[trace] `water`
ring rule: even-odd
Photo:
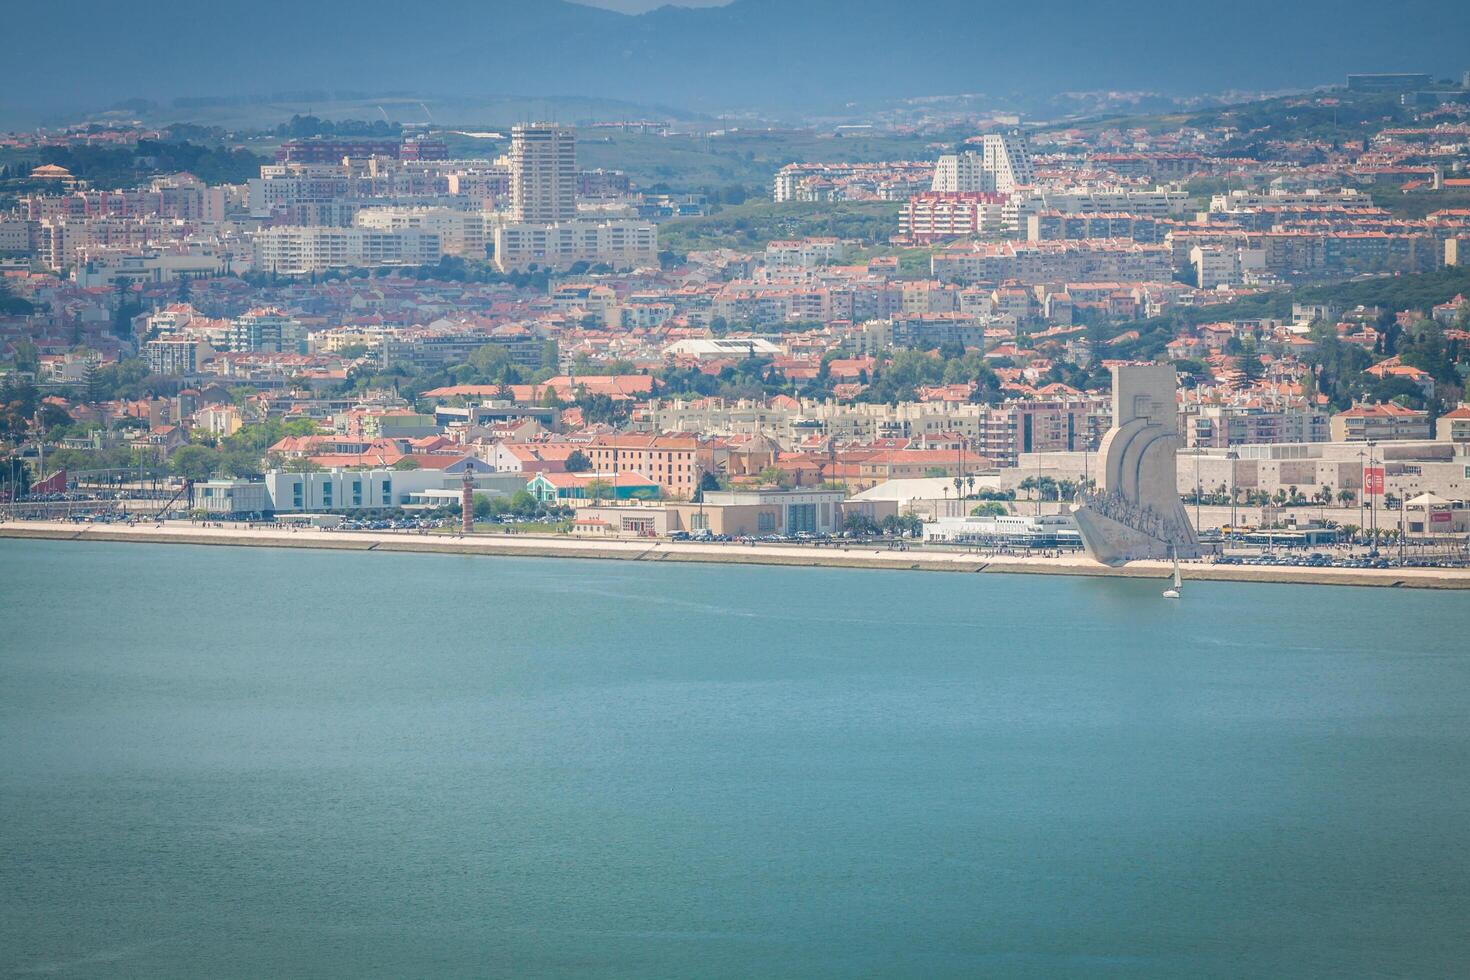
[[[6,541],[0,554],[0,973],[70,976],[1284,976],[1461,976],[1470,939],[1470,603],[1462,594],[1188,582],[1182,603],[1158,599],[1162,582]]]

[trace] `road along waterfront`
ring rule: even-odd
[[[893,550],[882,545],[846,545],[819,547],[794,545],[613,540],[542,535],[452,535],[393,532],[343,532],[318,529],[204,525],[178,521],[132,525],[27,521],[0,523],[0,537],[98,541],[220,545],[392,552],[411,552],[669,562],[691,562],[991,573],[1043,574],[1162,579],[1170,575],[1170,564],[1162,561],[1139,561],[1117,568],[1106,567],[1079,554],[1052,557],[981,554],[927,549]],[[1470,568],[1410,568],[1364,569],[1225,565],[1194,561],[1181,566],[1184,580],[1236,581],[1439,589],[1470,589]]]

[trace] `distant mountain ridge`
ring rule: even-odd
[[[587,95],[700,110],[827,110],[849,101],[967,92],[1047,94],[1072,89],[1140,89],[1180,95],[1234,88],[1289,88],[1339,81],[1347,71],[1428,71],[1447,76],[1470,68],[1470,4],[1459,0],[1292,0],[1238,0],[1204,20],[1146,0],[1033,0],[1024,4],[969,0],[738,0],[719,8],[665,7],[637,16],[555,0],[450,0],[418,7],[382,0],[341,3],[260,0],[246,7],[174,0],[132,5],[106,0],[58,0],[50,4],[17,4],[3,16],[12,37],[29,41],[6,47],[0,113],[77,110],[132,97],[159,99],[301,89],[533,95]]]

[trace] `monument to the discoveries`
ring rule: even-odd
[[[1100,478],[1096,489],[1081,494],[1073,510],[1086,551],[1094,560],[1114,566],[1138,559],[1200,556],[1200,545],[1177,491],[1176,456],[1180,442],[1177,430],[1174,367],[1161,364],[1113,365],[1113,425],[1100,443]]]

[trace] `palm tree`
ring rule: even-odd
[[[1343,489],[1338,492],[1337,498],[1341,506],[1346,507],[1350,507],[1355,501],[1355,492],[1349,489]]]

